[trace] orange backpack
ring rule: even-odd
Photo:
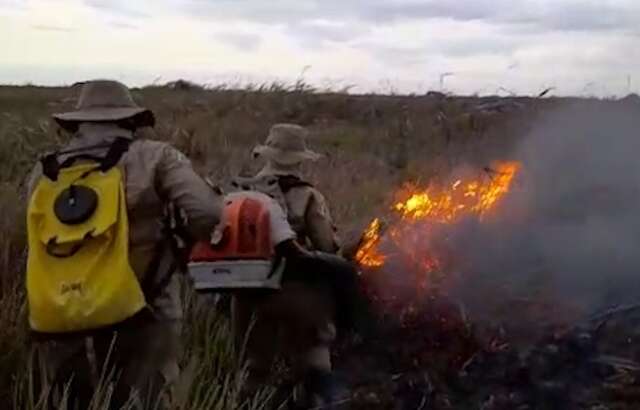
[[[201,242],[194,245],[189,260],[189,273],[194,281],[196,290],[207,291],[259,288],[279,289],[284,264],[276,262],[271,241],[271,230],[269,210],[267,206],[258,200],[247,197],[240,196],[226,200],[223,221],[213,234],[211,242]]]

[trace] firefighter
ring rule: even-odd
[[[274,359],[281,354],[291,363],[299,385],[304,386],[304,401],[310,406],[325,405],[336,399],[336,384],[332,372],[330,348],[336,337],[336,327],[334,322],[336,307],[331,284],[320,281],[308,281],[304,278],[312,273],[304,271],[286,274],[281,291],[267,295],[238,292],[234,297],[232,313],[234,330],[238,351],[244,351],[249,366],[249,385],[255,387],[261,385],[268,378]],[[311,184],[303,180],[300,167],[306,162],[318,160],[320,155],[308,149],[306,143],[308,133],[305,128],[292,124],[276,124],[271,128],[265,143],[253,149],[253,158],[264,160],[265,165],[255,178],[277,178],[277,186],[283,198],[273,195],[285,208],[288,221],[296,235],[296,241],[288,241],[281,251],[286,253],[297,254],[312,251],[334,254],[340,249],[334,226],[325,197]],[[287,276],[298,278],[287,281]]]
[[[154,125],[155,120],[152,111],[136,105],[127,87],[115,81],[97,80],[84,83],[75,111],[58,114],[52,116],[59,126],[73,135],[64,152],[81,152],[96,157],[106,157],[116,139],[128,147],[113,167],[121,170],[125,197],[125,213],[128,217],[128,258],[130,267],[146,300],[146,306],[130,318],[108,326],[95,326],[85,323],[91,330],[79,332],[35,333],[41,366],[47,385],[52,388],[53,401],[60,398],[60,394],[69,382],[69,406],[86,409],[103,375],[113,375],[115,379],[101,380],[106,384],[113,383],[114,389],[110,408],[121,408],[129,399],[140,408],[164,408],[162,389],[177,379],[182,315],[176,257],[171,248],[171,239],[163,226],[166,210],[169,204],[181,209],[187,216],[186,230],[196,239],[206,240],[219,220],[222,210],[222,199],[193,169],[188,158],[166,143],[137,138],[137,129]],[[39,163],[34,169],[29,184],[29,197],[38,197],[30,206],[30,216],[36,212],[38,201],[48,201],[35,194],[54,182],[43,181],[44,165]],[[34,291],[29,295],[30,311],[44,303]],[[78,300],[70,309],[84,309],[92,304],[93,300]],[[46,329],[48,323],[40,321],[37,325]],[[28,269],[28,277],[39,273]],[[76,263],[78,271],[87,267]],[[74,224],[67,229],[76,229]],[[69,257],[83,257],[79,254]]]

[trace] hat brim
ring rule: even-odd
[[[63,113],[54,114],[52,117],[58,124],[64,128],[71,128],[81,122],[99,122],[120,121],[130,119],[135,119],[137,127],[153,126],[155,122],[153,114],[150,110],[140,107],[102,108],[87,109]]]
[[[258,155],[278,163],[285,165],[291,165],[307,161],[316,161],[324,157],[320,154],[310,150],[291,152],[284,151],[265,145],[258,145],[253,150],[254,155]]]

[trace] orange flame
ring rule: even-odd
[[[476,216],[482,221],[510,189],[513,181],[521,165],[514,162],[502,162],[487,170],[490,177],[467,180],[457,180],[444,188],[433,184],[422,191],[413,185],[407,185],[399,192],[398,197],[402,198],[391,207],[395,221],[388,229],[386,237],[391,241],[395,249],[405,257],[427,271],[434,271],[439,265],[439,260],[431,255],[421,255],[411,243],[421,238],[415,238],[415,230],[409,229],[416,223],[452,224],[465,217]],[[365,232],[362,243],[356,254],[356,259],[361,266],[373,268],[383,266],[390,255],[384,253],[379,249],[383,236],[383,225],[380,218],[375,218]]]
[[[376,250],[377,245],[380,239],[381,222],[379,218],[375,218],[371,223],[363,235],[363,241],[362,245],[358,250],[355,257],[358,262],[363,266],[376,267],[384,266],[385,257]]]

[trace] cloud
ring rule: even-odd
[[[122,21],[112,21],[108,23],[111,27],[113,27],[117,29],[134,30],[138,30],[140,27],[134,24],[129,23]]]
[[[0,8],[25,8],[26,6],[27,1],[25,0],[0,0]]]
[[[403,54],[422,55],[432,58],[435,56],[462,57],[484,56],[489,55],[508,56],[531,41],[530,37],[526,35],[516,36],[507,36],[501,31],[490,25],[480,22],[457,22],[445,20],[434,20],[427,24],[397,24],[388,29],[374,30],[373,35],[361,42],[357,42],[356,46],[382,55],[382,58],[388,61],[394,61]],[[397,41],[400,35],[403,41]]]
[[[326,17],[326,13],[316,14],[319,10],[317,0],[306,1],[288,0],[272,0],[268,2],[259,0],[186,0],[182,6],[183,10],[193,16],[201,18],[221,20],[232,19],[265,24],[280,24],[287,25],[295,21],[311,19],[314,15],[318,18]]]
[[[132,7],[133,2],[120,0],[84,0],[84,4],[93,9],[95,9],[100,12],[105,12],[114,15],[137,19],[150,17],[150,14],[139,9]]]
[[[253,33],[244,33],[229,31],[222,32],[215,33],[215,37],[224,43],[230,44],[232,46],[242,51],[255,51],[260,47],[262,40],[261,36],[257,34]]]
[[[532,27],[560,31],[637,31],[637,23],[640,18],[640,3],[626,0],[615,0],[606,2],[591,0],[584,1],[574,0],[564,0],[555,2],[543,2],[539,4],[529,1],[524,12],[508,14],[503,16],[498,16],[494,21],[501,23],[519,24]]]
[[[23,12],[27,9],[27,0],[0,0],[0,13],[5,14],[11,14]]]
[[[68,33],[76,31],[76,29],[69,27],[58,26],[52,25],[32,25],[31,27],[36,30],[40,31],[59,32],[64,33]]]
[[[628,75],[640,70],[640,55],[635,52],[640,34],[640,1],[630,0],[268,0],[0,0],[0,37],[20,34],[20,44],[8,44],[3,50],[3,63],[48,68],[81,55],[97,67],[107,64],[121,72],[145,71],[144,78],[176,72],[186,78],[207,80],[221,73],[236,73],[294,81],[303,66],[313,66],[307,76],[311,79],[344,79],[368,91],[382,80],[389,80],[400,91],[415,92],[415,87],[439,87],[439,73],[454,71],[456,75],[447,79],[445,86],[449,91],[466,93],[481,90],[492,92],[501,86],[523,93],[537,93],[543,86],[556,85],[559,93],[585,93],[585,84],[594,82],[598,94],[607,96],[604,86],[615,93],[630,92]],[[46,35],[55,32],[66,33],[75,30],[83,36]]]
[[[356,23],[355,22],[350,24],[324,20],[313,20],[309,21],[304,21],[296,22],[287,27],[286,32],[287,35],[306,48],[320,48],[337,43],[349,43],[359,39],[371,33],[371,28],[367,25]]]
[[[325,20],[339,23],[360,22],[389,24],[398,21],[440,19],[450,19],[456,21],[482,21],[504,25],[531,26],[541,29],[564,31],[605,30],[635,30],[640,19],[640,3],[633,0],[612,0],[605,2],[597,0],[476,0],[470,1],[416,0],[353,0],[349,1],[331,0],[272,0],[268,2],[261,0],[189,0],[181,3],[185,12],[201,17],[217,19],[235,19],[267,24],[279,24],[287,26],[315,20]]]

